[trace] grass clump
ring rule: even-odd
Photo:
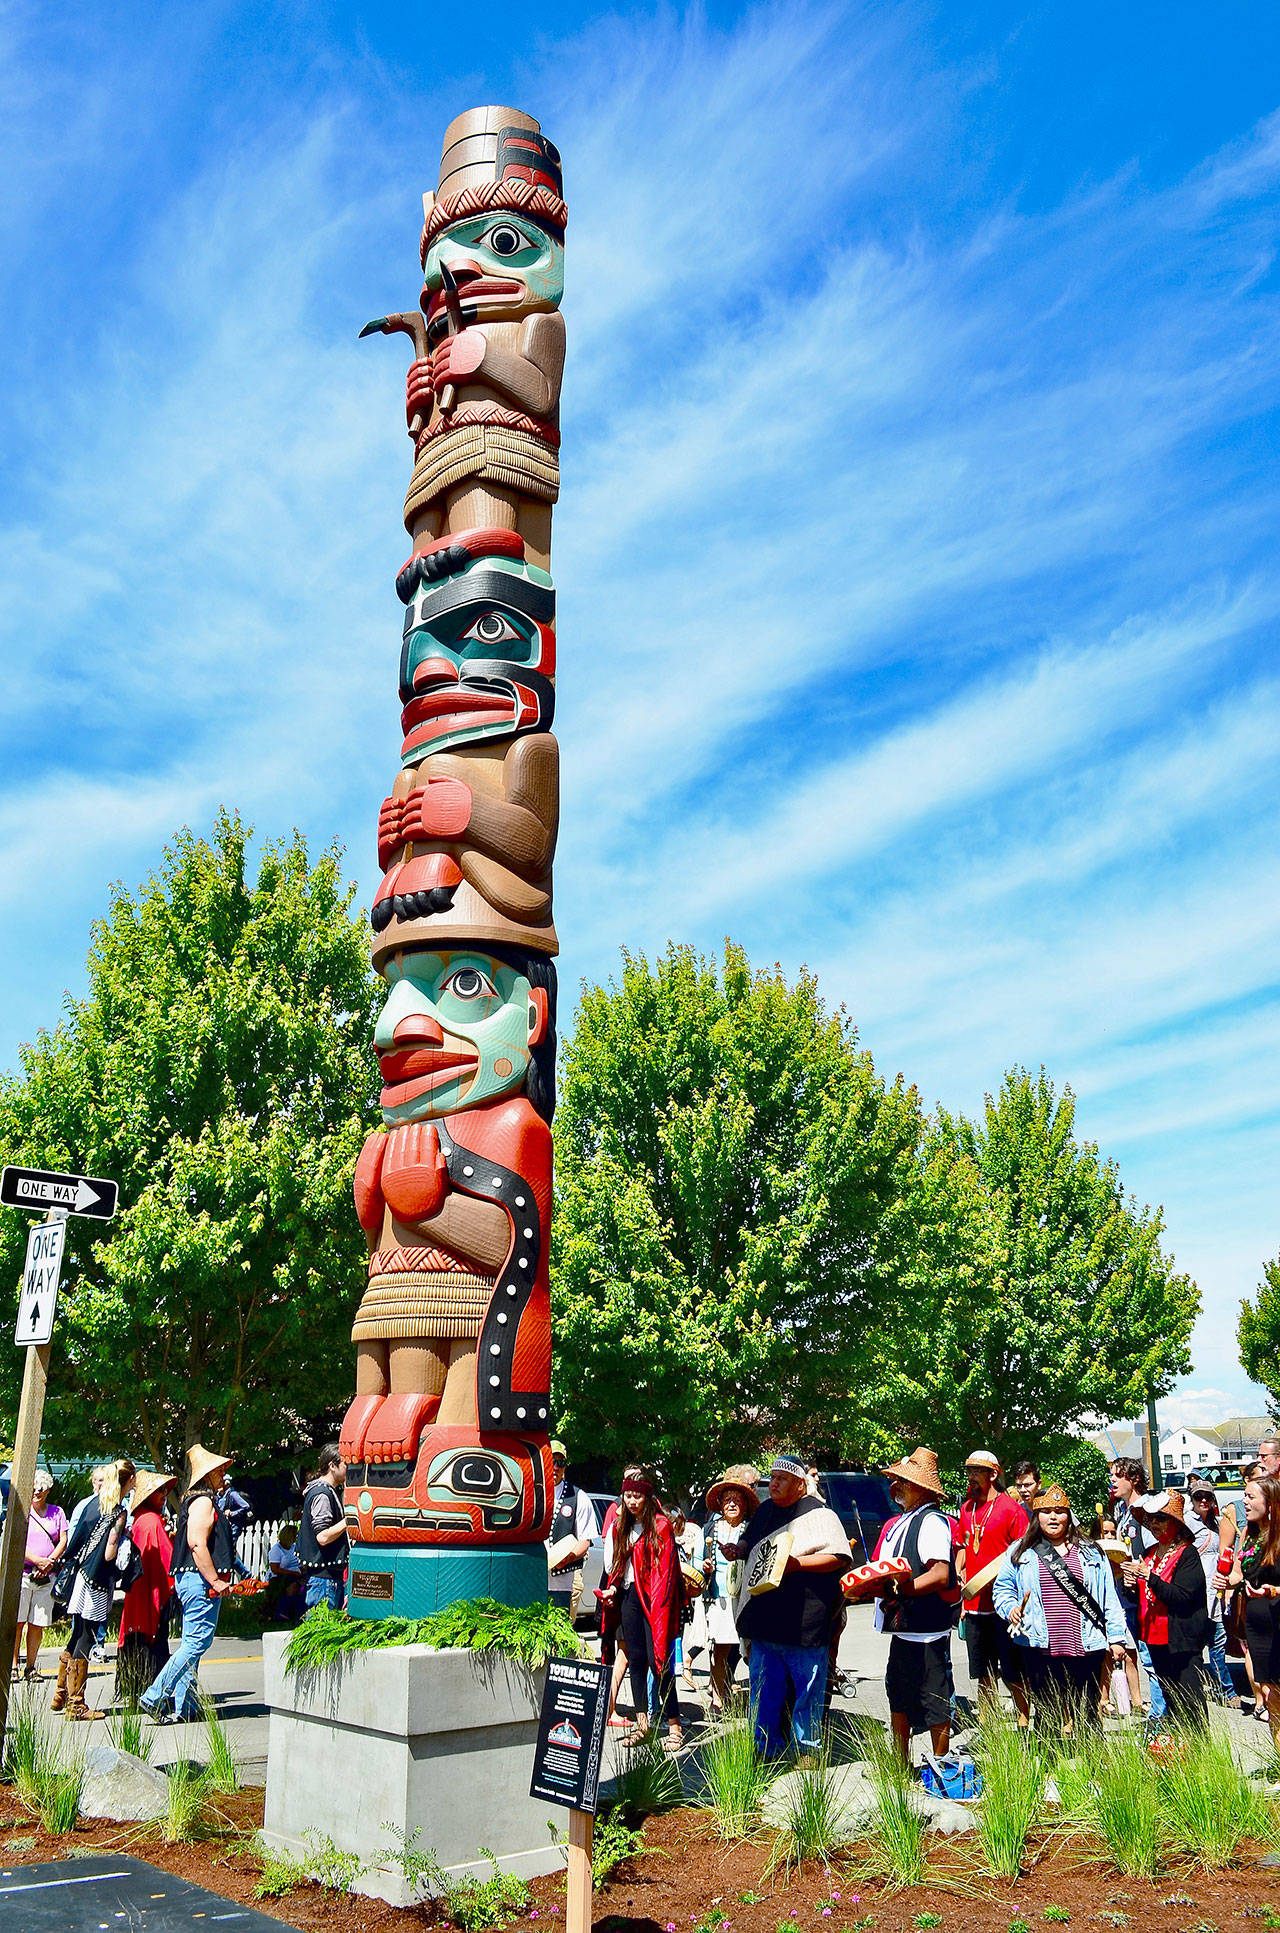
[[[83,1751],[73,1747],[59,1725],[45,1723],[32,1686],[11,1699],[6,1737],[5,1769],[21,1802],[38,1817],[47,1832],[60,1835],[71,1831],[78,1820],[85,1776]]]
[[[205,1734],[207,1757],[207,1776],[212,1790],[224,1795],[234,1794],[240,1786],[240,1767],[227,1731],[218,1714],[213,1699],[206,1694],[201,1694],[200,1704]]]
[[[260,1876],[252,1891],[256,1899],[271,1899],[280,1898],[305,1881],[308,1876],[302,1862],[287,1853],[273,1851],[259,1839],[254,1841],[253,1853],[261,1862]]]
[[[155,1732],[135,1703],[112,1715],[108,1722],[108,1733],[115,1748],[149,1763],[154,1749]]]
[[[1150,1755],[1137,1728],[1110,1734],[1094,1741],[1089,1749],[1090,1793],[1089,1818],[1100,1834],[1117,1869],[1128,1876],[1151,1879],[1158,1870],[1165,1845],[1159,1793]]]
[[[767,1878],[781,1868],[789,1873],[792,1867],[801,1868],[807,1860],[820,1860],[825,1866],[836,1847],[839,1822],[839,1785],[826,1746],[790,1775],[783,1812],[783,1823],[776,1836],[764,1872]]]
[[[160,1823],[162,1836],[168,1844],[186,1844],[197,1838],[203,1821],[211,1789],[211,1782],[206,1771],[189,1760],[179,1760],[164,1768],[168,1778],[166,1810]]]
[[[1241,1770],[1226,1734],[1214,1731],[1187,1731],[1164,1757],[1156,1769],[1157,1800],[1167,1841],[1172,1850],[1187,1855],[1207,1872],[1229,1865],[1245,1840],[1270,1838],[1276,1829],[1272,1807]]]
[[[679,1767],[664,1749],[659,1735],[652,1727],[645,1732],[631,1734],[621,1753],[612,1789],[613,1802],[632,1820],[680,1805],[685,1797]]]
[[[889,1892],[924,1883],[928,1856],[926,1852],[927,1816],[915,1805],[908,1772],[891,1743],[883,1736],[871,1742],[867,1762],[877,1807],[868,1834],[870,1852],[865,1872],[867,1878],[879,1880]]]
[[[984,1785],[976,1810],[977,1831],[987,1869],[994,1877],[1013,1879],[1021,1872],[1029,1834],[1042,1815],[1047,1771],[1042,1748],[1030,1733],[1020,1730],[1001,1713],[988,1707],[973,1747]]]
[[[349,1653],[392,1645],[424,1644],[439,1649],[457,1648],[494,1653],[511,1659],[532,1670],[540,1669],[552,1656],[581,1656],[582,1646],[564,1609],[545,1603],[512,1608],[488,1597],[460,1601],[424,1619],[355,1619],[325,1604],[315,1606],[292,1632],[285,1654],[286,1671],[294,1673],[324,1669]]]
[[[765,1792],[776,1771],[759,1754],[750,1716],[739,1712],[712,1729],[704,1740],[700,1752],[702,1785],[701,1800],[711,1811],[718,1836],[727,1842],[747,1837],[757,1823]]]

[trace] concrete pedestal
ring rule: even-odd
[[[397,1646],[353,1653],[320,1672],[287,1676],[282,1659],[289,1633],[264,1635],[265,1698],[269,1708],[268,1766],[263,1837],[270,1846],[302,1856],[308,1830],[329,1836],[339,1849],[357,1854],[367,1867],[355,1890],[403,1906],[416,1897],[395,1866],[379,1865],[381,1852],[397,1832],[419,1830],[419,1850],[433,1849],[445,1871],[486,1876],[492,1868],[477,1856],[480,1846],[492,1850],[501,1868],[528,1877],[561,1869],[563,1861],[548,1832],[549,1806],[528,1796],[542,1687],[541,1678],[502,1658],[466,1651]]]

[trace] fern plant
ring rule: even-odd
[[[285,1655],[285,1669],[292,1674],[323,1669],[354,1652],[390,1646],[427,1645],[437,1649],[463,1649],[495,1653],[536,1671],[554,1656],[581,1656],[584,1650],[564,1609],[545,1603],[512,1608],[488,1597],[459,1601],[426,1619],[355,1619],[327,1605],[316,1605],[293,1631]]]

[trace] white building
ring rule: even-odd
[[[1210,1469],[1219,1467],[1223,1458],[1222,1446],[1217,1439],[1217,1432],[1211,1428],[1201,1432],[1185,1428],[1163,1431],[1160,1442],[1160,1459],[1163,1472],[1187,1472],[1193,1469]]]

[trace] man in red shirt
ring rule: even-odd
[[[960,1513],[962,1549],[959,1566],[962,1579],[966,1581],[963,1615],[970,1674],[978,1683],[980,1696],[995,1702],[998,1696],[998,1680],[1002,1677],[1009,1688],[1023,1725],[1027,1722],[1028,1702],[1016,1651],[1004,1622],[994,1610],[991,1585],[1004,1553],[1021,1539],[1027,1524],[1021,1504],[1006,1494],[1001,1484],[1001,1466],[995,1454],[980,1449],[966,1459],[968,1491]],[[971,1597],[970,1585],[981,1585]]]

